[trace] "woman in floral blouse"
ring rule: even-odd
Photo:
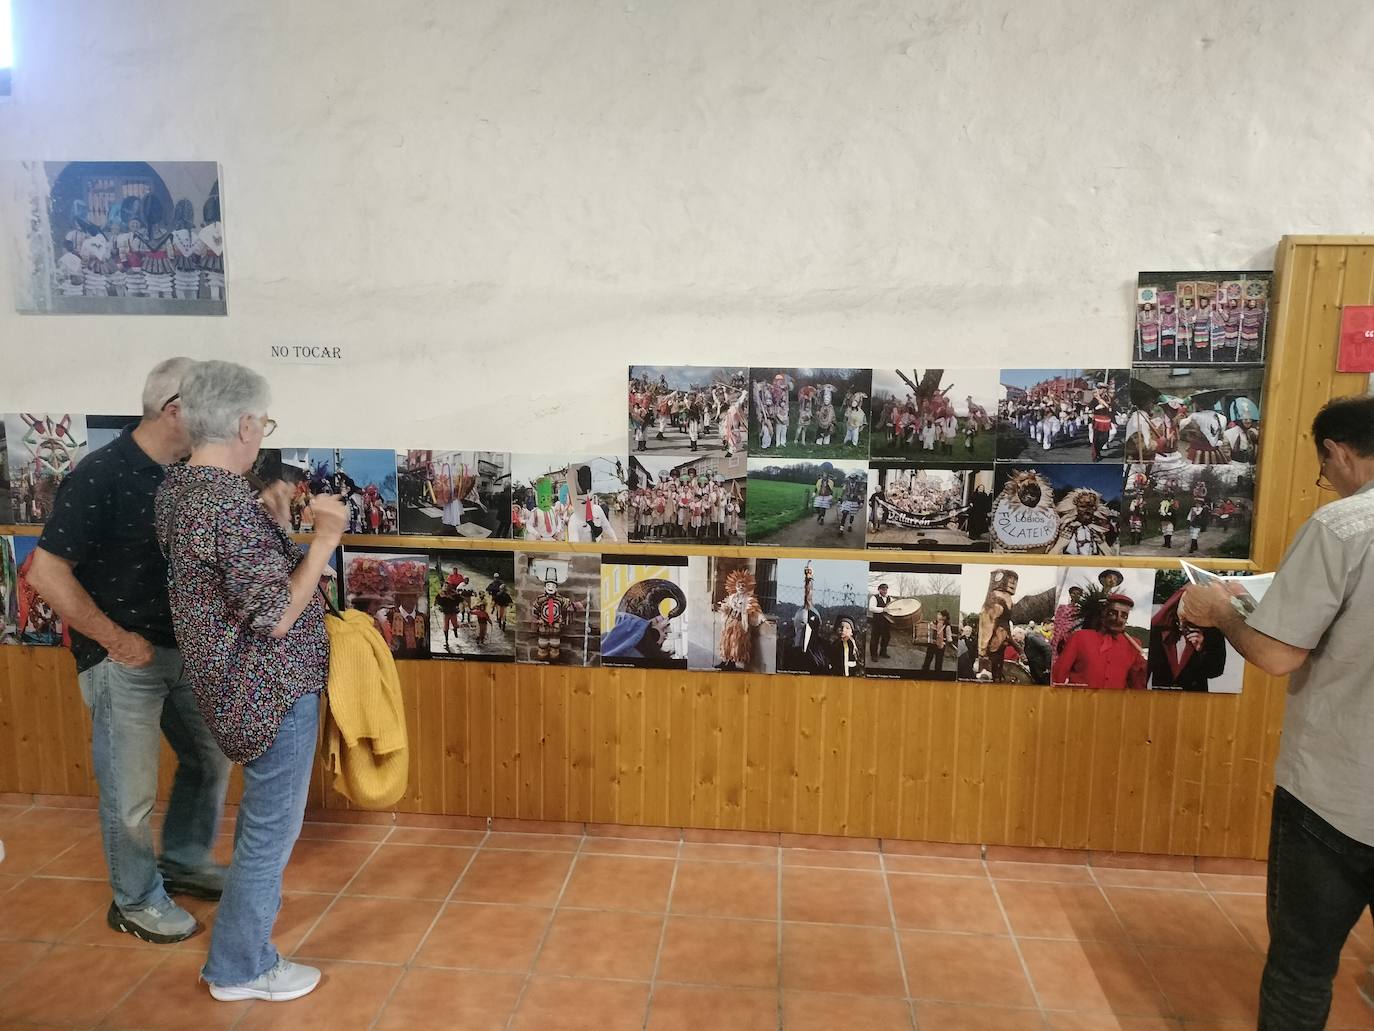
[[[275,423],[268,417],[269,387],[259,374],[233,363],[211,361],[198,364],[182,383],[180,400],[193,451],[188,464],[170,468],[157,497],[158,535],[169,562],[169,587],[175,631],[201,712],[226,757],[243,766],[243,786],[232,861],[202,975],[215,999],[284,1001],[306,995],[319,983],[320,971],[282,959],[269,939],[281,901],[281,878],[302,823],[330,654],[317,586],[347,522],[343,504],[332,495],[314,498],[314,537],[303,557],[281,523],[255,498],[245,477]]]

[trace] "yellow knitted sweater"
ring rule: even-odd
[[[403,699],[394,659],[370,616],[357,610],[346,610],[325,620],[331,648],[326,714],[323,727],[328,768],[334,775],[334,788],[355,804],[366,809],[384,809],[394,804],[406,790],[408,769],[408,746]]]

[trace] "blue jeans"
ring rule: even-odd
[[[226,986],[246,984],[272,968],[280,957],[270,937],[280,907],[282,876],[301,828],[316,751],[322,696],[312,693],[300,699],[285,716],[272,743],[260,757],[243,766],[243,791],[237,819],[233,857],[212,933],[208,958],[200,976],[208,983]]]
[[[78,676],[82,698],[91,711],[93,761],[99,790],[101,827],[110,879],[117,905],[124,911],[167,902],[149,819],[156,800],[160,742],[164,734],[178,759],[163,831],[162,867],[170,872],[195,873],[209,868],[231,765],[214,740],[199,711],[178,649],[156,647],[153,663],[137,670],[105,660]]]
[[[1332,985],[1348,934],[1374,899],[1374,848],[1344,835],[1283,788],[1275,788],[1267,881],[1267,915],[1271,941],[1261,983],[1259,1025],[1260,1031],[1320,1031],[1326,1024],[1332,998]]]

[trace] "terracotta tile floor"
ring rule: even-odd
[[[283,950],[325,970],[321,990],[290,1004],[215,1003],[196,979],[209,934],[169,948],[145,945],[104,927],[108,895],[93,812],[3,805],[0,830],[9,857],[0,868],[0,1031],[32,1026],[205,1031],[267,1027],[633,1031],[923,1031],[996,1029],[1172,1031],[1252,1027],[1266,935],[1261,877],[1006,860],[614,838],[308,823],[289,870],[275,939]],[[1374,956],[1374,925],[1364,922],[1352,938],[1339,976],[1331,1028],[1374,1028],[1374,1012],[1359,999],[1354,981]],[[209,926],[214,905],[187,903]]]

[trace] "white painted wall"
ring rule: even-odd
[[[1280,234],[1371,231],[1374,190],[1374,8],[1365,0],[657,0],[15,0],[15,97],[0,106],[0,159],[220,160],[230,280],[228,319],[15,316],[11,248],[0,246],[0,409],[124,410],[133,406],[145,367],[169,353],[227,357],[266,368],[269,343],[342,343],[352,359],[345,369],[272,367],[281,443],[589,450],[623,446],[624,367],[630,363],[1052,365],[1127,360],[1135,271],[1156,268],[1268,268]],[[14,196],[0,197],[4,234],[16,234]]]

